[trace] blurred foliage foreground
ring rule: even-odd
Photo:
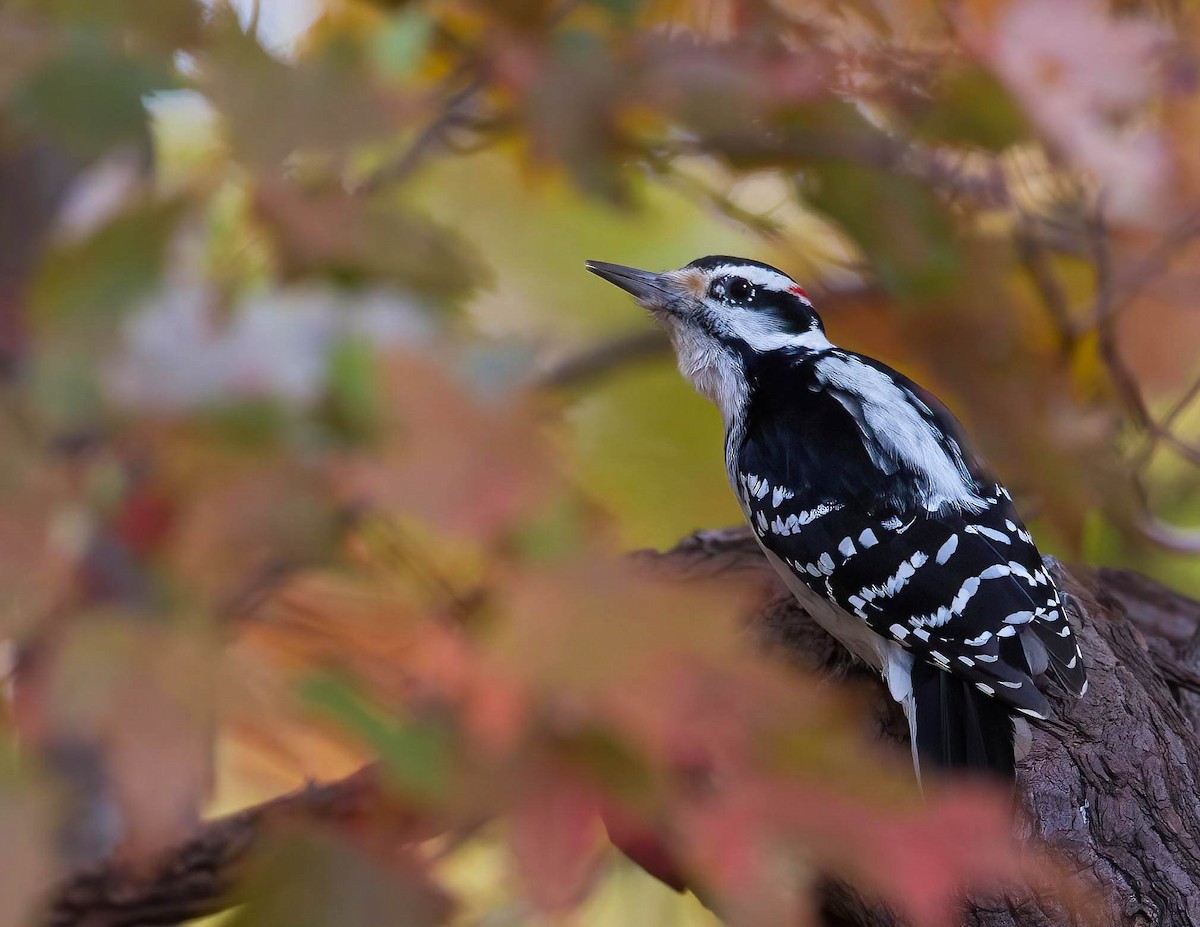
[[[953,918],[956,891],[1017,870],[1002,801],[962,785],[935,786],[919,800],[904,759],[875,756],[842,695],[749,657],[740,621],[760,590],[669,586],[640,574],[621,551],[738,517],[723,481],[717,420],[677,380],[663,346],[633,307],[580,271],[584,257],[666,268],[721,250],[769,259],[806,280],[836,340],[894,362],[950,399],[1029,511],[1048,550],[1145,568],[1195,593],[1198,515],[1200,143],[1200,32],[1194,4],[1025,0],[685,1],[330,3],[296,47],[261,38],[269,2],[240,10],[179,0],[13,0],[0,11],[0,617],[9,679],[0,806],[0,925],[28,924],[43,890],[72,867],[110,856],[143,873],[212,806],[227,807],[379,759],[394,807],[366,829],[276,835],[244,891],[239,923],[290,925],[527,923],[576,911],[581,923],[702,923],[711,918],[691,896],[675,896],[608,851],[600,817],[662,842],[712,909],[737,924],[796,924],[809,916],[815,879],[832,873],[926,925]]]

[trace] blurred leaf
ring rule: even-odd
[[[632,20],[633,16],[647,5],[647,0],[591,0],[595,5],[606,9],[622,20],[628,21]]]
[[[558,7],[554,0],[474,0],[474,5],[478,6],[482,12],[495,19],[504,27],[532,33],[542,29],[550,23]]]
[[[227,603],[281,572],[326,561],[335,551],[341,535],[337,509],[319,475],[289,457],[273,459],[261,449],[261,443],[231,447],[226,433],[222,442],[214,441],[212,431],[202,430],[161,449],[165,464],[172,468],[181,505],[170,540],[167,563],[192,594],[211,603]]]
[[[601,858],[599,803],[596,791],[567,770],[546,765],[527,774],[523,792],[510,815],[509,830],[510,843],[520,877],[533,902],[545,912],[561,912],[578,906],[594,883]]]
[[[196,417],[195,424],[215,440],[238,450],[267,454],[285,440],[295,420],[285,405],[271,397],[249,395],[232,401],[229,397],[219,397]]]
[[[244,903],[228,921],[231,927],[395,927],[429,927],[444,923],[452,912],[451,902],[431,882],[421,867],[407,854],[393,852],[386,866],[349,842],[328,834],[312,833],[285,838],[276,836],[256,853],[257,864],[238,893]]]
[[[618,124],[619,84],[617,67],[608,48],[592,33],[566,29],[555,37],[553,56],[542,62],[540,78],[521,88],[534,152],[539,161],[559,163],[567,170],[578,187],[586,193],[619,203],[628,199],[625,180],[618,168],[624,146]]]
[[[352,443],[364,442],[376,436],[383,413],[381,406],[379,358],[376,347],[365,339],[351,336],[338,341],[329,358],[329,382],[326,399],[323,405],[323,418],[328,421],[337,433]]]
[[[143,50],[148,46],[167,52],[192,45],[201,37],[201,6],[194,0],[13,0],[7,5],[14,10],[26,10],[56,21],[66,28],[98,34],[113,33],[105,38],[117,47],[124,46]]]
[[[43,709],[47,731],[102,747],[105,798],[112,801],[119,820],[120,856],[124,864],[141,871],[158,860],[159,855],[193,829],[212,786],[214,644],[202,630],[174,627],[166,628],[134,613],[105,610],[84,614],[71,629],[52,668],[53,680]]]
[[[293,153],[311,151],[342,157],[357,145],[383,139],[393,128],[392,115],[371,81],[359,39],[339,35],[294,62],[286,63],[269,55],[256,41],[243,34],[232,12],[222,11],[211,28],[214,40],[201,60],[201,88],[226,121],[236,156],[250,167],[271,172]]]
[[[45,527],[53,522],[55,514],[59,512],[65,495],[59,473],[46,465],[38,447],[9,423],[0,433],[0,443],[5,451],[0,456],[0,565],[0,634],[10,639],[27,639],[44,615],[54,608],[68,584],[73,564]]]
[[[650,793],[653,783],[653,775],[639,755],[612,730],[600,725],[590,725],[561,738],[555,744],[556,754],[587,774],[590,780],[602,785],[610,796],[644,798]]]
[[[581,482],[586,491],[619,521],[623,544],[635,546],[665,546],[674,543],[679,537],[702,526],[737,524],[742,517],[727,482],[721,449],[720,415],[681,378],[673,363],[662,362],[625,370],[590,389],[569,412]]]
[[[390,717],[378,707],[367,702],[352,684],[343,679],[327,674],[310,678],[302,685],[302,695],[307,703],[369,745],[382,762],[387,773],[404,793],[422,801],[434,801],[444,798],[451,781],[452,756],[445,729],[430,724]]]
[[[1107,217],[1135,224],[1156,223],[1170,213],[1174,163],[1160,121],[1146,117],[1163,99],[1164,48],[1171,44],[1165,20],[1144,10],[1123,9],[1093,0],[1062,0],[1054,5],[1018,0],[984,9],[994,18],[991,28],[972,35],[978,53],[1023,106],[1026,116],[1076,168],[1090,173],[1103,191]]]
[[[559,484],[548,444],[541,431],[532,398],[525,395],[481,397],[470,393],[431,358],[398,355],[387,368],[382,396],[390,415],[390,439],[377,455],[349,455],[336,466],[334,477],[342,496],[351,504],[375,506],[389,512],[421,518],[432,530],[446,536],[486,539],[504,535],[535,514],[539,506],[551,496]]]
[[[410,7],[393,15],[374,34],[371,41],[372,57],[377,68],[390,79],[399,81],[414,75],[420,65],[436,27],[435,21],[422,11]]]
[[[721,584],[699,581],[685,585],[643,574],[635,565],[585,554],[573,561],[511,575],[496,600],[504,605],[505,620],[493,630],[488,653],[499,673],[521,680],[536,694],[586,703],[617,691],[630,694],[639,691],[634,682],[672,678],[666,670],[681,663],[736,651],[741,615],[754,599],[755,583],[725,576]],[[645,723],[653,712],[647,705]]]
[[[927,187],[912,179],[843,160],[823,159],[814,164],[810,173],[815,183],[807,196],[813,204],[838,222],[861,247],[882,284],[895,295],[909,301],[932,299],[952,293],[959,284],[962,265],[952,224]]]
[[[575,499],[564,499],[554,503],[519,526],[513,534],[511,542],[524,560],[531,563],[548,563],[576,556],[587,543],[591,525],[579,501]]]
[[[81,158],[94,158],[119,145],[149,146],[147,115],[143,100],[149,93],[174,86],[174,80],[168,72],[139,61],[129,55],[117,54],[96,37],[81,32],[73,34],[63,51],[38,71],[15,93],[12,104],[13,115],[26,129],[47,137]]]
[[[141,203],[121,214],[84,240],[61,243],[46,254],[34,280],[31,301],[33,308],[52,324],[57,320],[86,320],[86,327],[111,330],[113,318],[136,307],[141,299],[151,291],[161,277],[164,259],[183,211],[182,203],[170,201]]]
[[[859,799],[849,799],[820,781],[803,782],[754,779],[728,786],[690,807],[685,817],[687,831],[680,842],[697,870],[708,874],[709,883],[731,918],[783,927],[796,921],[787,908],[798,906],[797,889],[809,867],[850,881],[919,924],[942,925],[957,923],[963,885],[976,885],[981,892],[994,891],[1021,871],[1020,849],[1011,834],[1011,814],[1006,797],[989,789],[963,783],[930,800],[927,808],[918,803],[895,806]]]
[[[891,32],[887,15],[901,15],[893,12],[897,9],[890,4],[882,4],[877,0],[821,0],[822,5],[827,8],[830,13],[844,15],[848,11],[859,16],[882,34],[886,35]]]
[[[932,141],[976,146],[993,151],[1000,151],[1027,139],[1031,129],[1019,107],[1007,91],[990,73],[979,67],[967,67],[953,70],[931,104],[917,120],[917,133]]]
[[[99,374],[94,362],[98,344],[81,344],[84,335],[79,335],[79,341],[68,339],[46,342],[36,354],[29,396],[31,408],[47,429],[54,434],[86,435],[104,426],[108,418],[99,383]]]
[[[58,38],[51,29],[46,28],[35,19],[14,16],[0,15],[0,98],[7,111],[14,91],[20,90],[29,77],[55,58],[60,51]]]
[[[383,197],[358,196],[338,191],[307,193],[294,185],[268,180],[259,184],[254,207],[260,220],[273,234],[284,279],[319,276],[350,284],[395,282],[425,297],[432,307],[451,307],[478,286],[482,277],[471,255],[455,234]]]
[[[7,754],[0,762],[4,768],[0,774],[0,927],[23,927],[35,921],[44,902],[44,888],[57,874],[55,855],[55,810],[49,791],[35,780],[15,768],[9,746],[0,747]]]

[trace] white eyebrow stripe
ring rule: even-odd
[[[713,281],[723,276],[730,275],[741,277],[756,286],[778,292],[788,292],[793,288],[800,289],[799,285],[789,277],[781,272],[769,270],[765,268],[752,265],[727,264],[714,268],[711,272]],[[795,294],[807,303],[808,299],[795,292]]]
[[[715,322],[731,337],[743,341],[754,351],[764,353],[787,349],[810,351],[823,351],[833,347],[816,321],[808,331],[798,333],[788,330],[781,320],[759,310],[735,305],[723,305]],[[784,273],[763,267],[731,263],[718,266],[707,272],[707,280],[714,281],[726,276],[740,277],[760,289],[772,292],[789,292],[811,309],[812,304],[798,284]]]

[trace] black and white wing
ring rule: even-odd
[[[987,506],[980,512],[922,510],[879,518],[832,499],[805,509],[791,505],[785,490],[764,493],[755,473],[749,472],[743,499],[761,542],[815,592],[866,623],[877,635],[895,642],[921,660],[966,679],[980,691],[1032,716],[1045,717],[1049,707],[1031,677],[1050,669],[1068,692],[1082,695],[1086,681],[1078,646],[1060,593],[1003,488],[995,484],[982,496]]]
[[[1065,602],[1006,491],[963,453],[960,426],[938,403],[901,375],[873,362],[839,352],[804,371],[792,388],[808,393],[797,401],[758,409],[737,454],[735,476],[739,497],[760,542],[809,588],[912,656],[914,688],[933,676],[945,724],[947,681],[921,667],[933,668],[1018,712],[1046,718],[1049,705],[1033,679],[1049,669],[1065,690],[1080,696],[1087,686],[1081,654],[1065,611]]]

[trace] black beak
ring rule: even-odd
[[[662,304],[672,297],[672,293],[662,275],[617,264],[589,260],[585,262],[586,269],[591,272],[626,291],[643,303]]]

